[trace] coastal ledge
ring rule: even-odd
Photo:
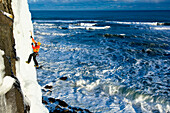
[[[45,106],[46,104],[47,109],[48,108],[50,113],[80,113],[78,112],[83,113],[93,113],[91,112],[87,109],[81,109],[83,108],[69,106],[65,101],[58,99],[57,99],[50,97],[43,96],[42,101]]]

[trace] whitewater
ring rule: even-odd
[[[35,38],[42,43],[42,45],[38,59],[39,62],[44,68],[37,70],[38,83],[41,85],[42,89],[43,97],[51,97],[63,100],[71,106],[79,107],[88,109],[92,112],[107,113],[125,113],[129,112],[134,113],[166,113],[170,112],[169,83],[170,78],[169,73],[169,43],[169,35],[170,37],[169,25],[164,25],[165,23],[169,23],[170,21],[167,15],[168,11],[164,13],[154,12],[149,12],[151,16],[145,16],[145,12],[140,15],[136,12],[119,12],[103,11],[104,13],[97,11],[77,12],[71,11],[71,15],[69,11],[62,12],[58,11],[47,11],[43,12],[39,11],[32,11],[31,13],[33,17],[32,19],[34,28]],[[61,77],[67,77],[67,81],[60,80]],[[45,89],[46,85],[52,86],[52,89]],[[155,17],[154,14],[158,14],[160,15]]]

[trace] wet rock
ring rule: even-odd
[[[61,77],[60,80],[67,80],[67,77]]]
[[[61,26],[63,27],[59,26],[59,29],[64,29],[64,30],[69,28],[65,27]]]
[[[88,113],[93,113],[91,112],[87,109],[84,110]]]
[[[81,111],[82,112],[84,110],[80,108],[79,107],[77,111]]]
[[[140,50],[144,53],[145,53],[145,50],[144,49]]]
[[[63,109],[54,109],[56,110],[49,112],[52,113],[63,113],[62,110]]]
[[[52,89],[54,87],[52,86],[46,85],[44,88],[48,89]]]
[[[68,109],[63,111],[66,113],[71,113],[71,111],[69,111]]]
[[[159,110],[152,110],[153,113],[160,113]]]
[[[58,105],[54,108],[57,109],[61,107]]]
[[[146,51],[147,54],[152,54],[152,50],[148,49]]]
[[[170,23],[164,23],[164,25],[170,25]]]
[[[41,90],[44,92],[46,92],[46,90],[44,89]]]
[[[51,103],[55,103],[57,100],[53,98],[48,98],[49,102]]]
[[[43,96],[43,102],[49,110],[50,113],[91,113],[88,109],[84,109],[77,107],[72,107],[70,106],[65,102],[63,100],[57,99],[50,97],[49,98],[45,96]]]
[[[56,99],[56,101],[58,101],[60,106],[64,107],[68,107],[68,104],[65,102],[59,99]]]
[[[170,57],[170,54],[166,53],[162,55],[169,57]]]
[[[111,34],[104,34],[103,36],[107,38],[113,37],[113,35]]]
[[[115,37],[124,38],[125,38],[125,35],[117,34],[104,34],[103,36],[107,38]]]
[[[81,111],[82,113],[83,109],[75,107],[71,107],[73,108],[69,108],[76,112],[79,111]]]
[[[165,25],[169,26],[170,24],[170,23],[166,22],[164,23],[157,23],[157,25]]]
[[[49,103],[43,99],[42,98],[42,103],[46,105]]]

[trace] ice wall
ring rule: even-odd
[[[4,55],[4,51],[0,50],[0,63],[1,61],[0,66],[0,87],[2,85],[3,79],[5,73],[4,70],[5,68],[4,63],[4,59],[1,57]]]
[[[30,107],[30,113],[48,113],[48,111],[42,103],[42,99],[41,88],[37,82],[36,71],[33,62],[32,62],[29,64],[24,63],[26,62],[29,56],[32,52],[31,44],[30,31],[34,32],[33,31],[33,27],[31,19],[31,15],[29,11],[27,0],[13,0],[12,3],[12,7],[14,16],[13,31],[15,42],[16,53],[19,58],[19,61],[16,61],[16,75],[19,80],[21,84],[21,88],[24,96],[24,99],[29,103]]]

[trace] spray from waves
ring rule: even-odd
[[[105,90],[106,91],[111,95],[116,95],[114,94],[122,95],[127,98],[131,100],[135,100],[136,102],[143,101],[149,102],[152,103],[158,103],[162,104],[169,105],[169,101],[165,98],[161,96],[153,96],[145,93],[139,90],[139,91],[133,88],[129,88],[125,86],[122,85],[118,86],[120,85],[115,85],[111,84],[113,85],[106,85],[103,87]]]
[[[75,25],[84,26],[90,26],[88,27],[96,25],[98,23],[79,23]]]
[[[109,29],[110,27],[111,26],[106,26],[102,27],[98,26],[69,26],[68,29],[83,29],[90,30],[103,29]]]
[[[108,29],[111,27],[109,26],[97,26],[97,23],[76,23],[78,24],[70,25],[69,24],[68,29],[83,29],[90,30],[103,29]]]
[[[82,80],[78,80],[76,84],[77,86],[82,87],[77,89],[77,90],[81,90],[81,89],[85,88],[88,92],[95,91],[99,93],[98,89],[99,91],[99,88],[101,93],[104,92],[107,94],[109,94],[111,96],[122,96],[126,98],[125,100],[128,99],[134,109],[136,109],[133,107],[137,106],[140,107],[141,111],[148,111],[153,112],[151,111],[156,110],[164,113],[165,112],[169,112],[170,107],[169,104],[170,104],[168,100],[162,96],[153,96],[145,93],[139,90],[133,89],[135,88],[130,88],[123,85],[116,85],[108,80],[104,82],[101,80],[97,80],[89,84],[89,81]],[[147,108],[145,108],[145,105],[147,105]],[[122,100],[124,100],[123,97]],[[140,106],[137,105],[141,104],[140,105]]]
[[[107,23],[111,24],[115,24],[130,25],[137,25],[150,26],[149,29],[156,30],[170,30],[170,26],[169,28],[170,23],[168,22],[131,22],[115,21],[109,21],[93,20],[35,20],[33,24],[38,28],[51,28],[68,29],[82,29],[91,30],[104,29],[108,29],[112,27],[107,25],[103,26],[99,26],[99,23],[103,23],[107,24]],[[63,26],[59,26],[54,23],[61,23],[66,25]]]
[[[100,79],[94,80],[96,81],[90,82],[89,80],[81,79],[76,82],[77,86],[83,87],[88,91],[99,89],[104,91],[105,92],[110,95],[120,95],[129,99],[133,101],[138,102],[144,101],[148,103],[156,103],[167,106],[168,108],[170,107],[169,105],[170,103],[166,96],[159,95],[154,95],[151,93],[146,92],[131,86],[123,85],[121,85],[118,81],[117,83],[117,79],[121,79],[121,77],[116,76],[116,74],[115,73],[118,71],[120,71],[124,68],[121,66],[117,66],[119,67],[109,70],[103,70],[103,73],[111,72],[113,73],[111,74],[115,74],[115,76],[114,79],[108,78],[103,79],[103,77],[99,77],[101,76],[97,75]],[[127,80],[122,78],[122,83],[124,80]],[[91,68],[97,68],[92,66]],[[77,75],[74,76],[79,76],[80,73]]]
[[[158,25],[158,23],[156,22],[128,22],[114,21],[109,21],[111,22],[107,21],[110,23],[121,24],[134,25]]]
[[[118,101],[119,105],[124,106],[123,110],[120,106],[120,109],[121,112],[126,109],[130,110],[131,112],[134,110],[138,113],[139,111],[142,112],[146,112],[155,113],[154,111],[160,112],[163,113],[168,113],[169,111],[170,106],[169,105],[169,101],[165,98],[162,96],[153,96],[149,94],[147,94],[141,91],[134,88],[130,88],[123,85],[116,84],[108,79],[105,81],[99,80],[99,79],[95,81],[90,83],[89,80],[85,80],[81,79],[79,81],[78,79],[74,85],[74,86],[78,92],[82,92],[84,95],[84,93],[88,95],[93,95],[92,91],[93,92],[95,92],[95,94],[102,95],[109,95],[109,98],[105,99],[109,102],[106,103],[115,106],[114,111],[115,112],[117,112],[116,107],[116,105],[112,104],[116,102],[114,101]],[[99,106],[95,106],[97,107],[91,111],[101,112],[102,111]],[[100,100],[100,98],[94,102],[95,103],[99,105],[98,100]],[[106,101],[102,100],[102,104],[103,103]],[[129,103],[126,105],[124,105],[124,103]],[[129,106],[131,108],[126,108]],[[85,88],[86,90],[86,91],[84,90]],[[114,100],[111,99],[114,98]],[[112,111],[110,110],[109,110],[110,112]]]
[[[168,100],[162,96],[153,96],[145,93],[139,90],[139,91],[133,88],[129,88],[125,86],[122,85],[118,86],[120,85],[115,85],[111,84],[113,85],[106,85],[103,87],[105,91],[111,95],[121,95],[127,99],[131,100],[133,105],[140,104],[141,109],[144,109],[143,104],[146,104],[147,102],[147,106],[152,108],[152,110],[150,111],[157,110],[161,112],[169,112],[170,106],[169,106],[170,104]],[[145,111],[149,111],[151,109],[146,109],[145,107]]]
[[[52,28],[67,29],[84,29],[89,30],[104,29],[108,29],[112,27],[108,26],[97,26],[97,23],[102,21],[96,20],[97,21],[93,20],[94,21],[90,20],[44,20],[46,21],[39,20],[35,20],[34,23],[35,27],[38,28]],[[63,23],[64,26],[59,26],[53,23]]]
[[[150,27],[150,29],[159,30],[170,30],[170,26],[162,26],[158,27]]]
[[[128,22],[124,21],[108,21],[104,20],[106,21],[102,20],[34,20],[34,23],[32,24],[37,24],[42,22],[46,24],[43,25],[51,25],[51,23],[72,23],[76,25],[83,26],[93,26],[97,24],[98,23],[104,22],[105,23],[118,24],[133,25],[144,25],[159,26],[169,26],[170,24],[170,22],[136,22],[126,21]],[[40,23],[39,25],[41,25]]]
[[[51,32],[53,33],[46,32],[42,32],[36,31],[35,34],[37,35],[41,35],[54,36],[65,36],[70,34],[68,33],[63,33],[57,32],[59,33]]]

